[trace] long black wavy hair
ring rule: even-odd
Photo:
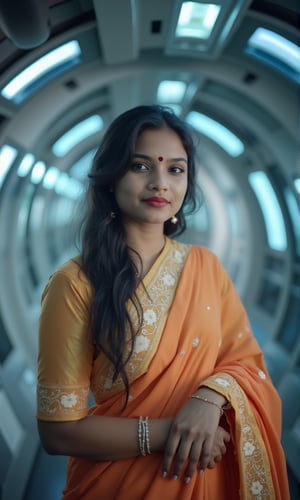
[[[114,381],[121,376],[126,392],[125,407],[128,401],[129,387],[126,366],[133,352],[136,334],[140,331],[143,319],[142,309],[135,292],[137,285],[137,270],[132,259],[127,245],[125,232],[112,189],[121,177],[128,171],[139,135],[146,129],[155,129],[170,128],[179,136],[188,158],[188,178],[187,189],[182,207],[176,215],[178,222],[174,225],[168,219],[163,226],[165,235],[181,234],[186,227],[185,214],[194,212],[197,207],[195,172],[195,152],[192,134],[188,126],[168,108],[156,105],[150,106],[139,106],[125,112],[113,121],[107,130],[95,155],[89,175],[89,183],[87,195],[87,210],[82,233],[81,267],[91,282],[94,290],[90,314],[90,326],[97,352],[103,352],[114,366]],[[137,313],[138,324],[133,324],[126,307],[128,301],[132,302]],[[111,213],[117,214],[113,219]]]

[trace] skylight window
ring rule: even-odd
[[[54,143],[52,147],[52,151],[56,156],[61,157],[65,156],[68,153],[79,143],[91,135],[99,131],[103,128],[103,122],[102,118],[98,115],[94,115],[84,120],[76,125],[62,136]]]
[[[19,165],[17,172],[17,175],[20,177],[26,177],[30,171],[34,163],[35,159],[34,155],[30,153],[27,153],[23,158]]]
[[[276,33],[267,29],[259,27],[249,39],[245,50],[247,53],[257,58],[274,67],[296,81],[300,83],[300,49],[296,44]]]
[[[279,251],[285,251],[287,248],[287,238],[283,216],[278,199],[270,181],[265,173],[261,171],[258,171],[249,173],[249,181],[259,203],[263,216],[267,234],[267,238],[270,248]]]
[[[51,79],[55,77],[77,64],[81,61],[81,50],[79,44],[75,39],[53,50],[42,57],[22,71],[7,84],[1,91],[1,95],[7,99],[19,104]]]
[[[0,189],[2,185],[6,176],[14,161],[17,155],[17,151],[14,147],[7,145],[3,145],[0,149],[0,167],[1,165],[0,172]]]
[[[181,103],[185,93],[187,87],[186,83],[182,81],[169,80],[165,80],[159,83],[157,94],[157,98],[158,102],[165,104],[166,103],[171,103],[176,104]]]
[[[211,139],[215,142],[227,152],[230,156],[235,157],[241,155],[244,151],[244,144],[239,138],[223,125],[207,116],[203,114],[198,112],[192,111],[187,115],[186,120],[192,126],[201,133],[205,135]]]
[[[203,39],[208,39],[212,31],[221,8],[220,5],[212,3],[190,2],[183,2],[181,8],[175,33],[175,37]]]

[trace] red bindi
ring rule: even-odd
[[[161,156],[159,156],[158,159],[161,163],[162,162],[164,158]]]

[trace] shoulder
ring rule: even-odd
[[[49,279],[52,279],[58,276],[64,277],[67,280],[84,284],[88,284],[90,282],[81,267],[81,260],[80,256],[77,256],[65,262],[59,267],[50,275]]]
[[[78,256],[65,262],[52,273],[49,277],[44,290],[43,297],[48,293],[50,289],[62,293],[69,293],[73,295],[79,295],[88,299],[91,295],[91,285],[87,277],[81,268],[80,256]]]
[[[227,274],[225,269],[219,258],[212,250],[207,247],[198,245],[184,245],[189,247],[188,256],[185,267],[187,272],[191,273],[197,280],[200,274],[204,278],[212,279],[218,282],[222,281],[227,278]]]
[[[202,246],[198,245],[191,245],[191,255],[195,258],[200,259],[204,262],[206,263],[210,263],[216,265],[220,265],[220,261],[216,254],[210,249],[207,247]]]

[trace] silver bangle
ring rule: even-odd
[[[140,416],[138,420],[138,440],[139,450],[141,455],[144,456],[151,453],[150,447],[149,426],[148,417],[144,417]]]

